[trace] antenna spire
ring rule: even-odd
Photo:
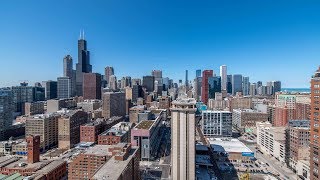
[[[84,37],[84,31],[83,29],[82,35],[83,41],[85,38],[84,39],[85,35]]]
[[[80,32],[79,39],[82,39],[81,34],[81,29]]]

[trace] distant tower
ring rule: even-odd
[[[35,163],[40,161],[40,137],[39,135],[33,136],[34,135],[30,135],[26,137],[27,145],[27,162],[30,163]]]
[[[78,41],[78,62],[76,65],[76,92],[78,96],[82,96],[83,92],[82,93],[83,87],[83,73],[91,73],[92,71],[92,66],[90,63],[90,53],[87,49],[87,42],[84,38],[84,32],[82,32],[82,35],[80,32],[80,37]]]
[[[109,83],[110,79],[109,81],[110,76],[114,75],[114,68],[109,66],[105,67],[105,79],[109,85]]]
[[[221,90],[227,90],[227,67],[226,65],[222,65],[221,67],[220,65],[220,70],[221,84]]]
[[[209,77],[213,77],[213,70],[204,70],[202,73],[202,84],[201,95],[201,99],[204,104],[208,104],[207,103],[209,96],[209,85],[208,81]]]
[[[201,77],[201,70],[199,69],[200,70],[196,70],[196,78]]]
[[[185,73],[185,86],[188,87],[189,86],[188,77],[188,70],[186,70]]]
[[[71,79],[73,72],[72,72],[73,70],[73,60],[71,56],[70,55],[66,55],[63,59],[63,76],[66,77],[70,77]]]

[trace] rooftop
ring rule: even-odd
[[[248,153],[252,153],[252,152],[247,146],[237,139],[227,138],[211,138],[209,139],[208,139],[211,146],[214,150],[214,151],[219,152],[239,153],[244,153],[242,152]]]
[[[94,146],[93,146],[87,149],[84,153],[85,154],[91,154],[105,156],[110,155],[109,151],[108,151],[110,147],[114,147],[111,145],[96,145]]]
[[[133,146],[129,153],[129,157],[126,160],[122,161],[117,161],[114,156],[101,167],[95,174],[92,178],[93,179],[99,180],[104,179],[118,179],[122,173],[125,169],[128,164],[137,152],[138,148],[135,148]]]
[[[149,130],[151,128],[155,121],[153,120],[146,120],[142,121],[137,125],[133,128],[137,129],[142,129]]]

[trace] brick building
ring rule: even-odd
[[[120,143],[129,143],[130,141],[130,132],[132,125],[132,123],[126,122],[119,122],[119,123],[113,126],[108,130],[98,135],[98,144],[101,145],[112,145]]]

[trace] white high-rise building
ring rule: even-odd
[[[172,116],[171,125],[172,138],[171,142],[172,146],[171,160],[172,168],[171,166],[172,179],[177,180],[195,180],[195,131],[196,129],[195,124],[196,100],[192,98],[178,98],[177,100],[172,102],[171,115]]]
[[[226,65],[222,65],[221,67],[220,65],[220,70],[221,84],[221,90],[227,90],[227,67]]]

